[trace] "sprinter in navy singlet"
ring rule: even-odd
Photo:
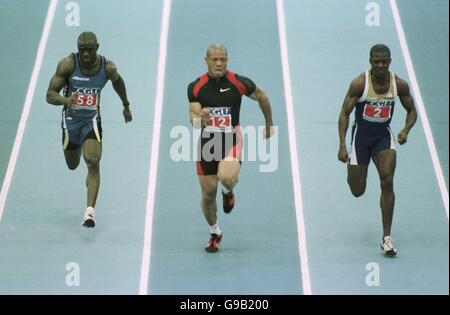
[[[132,117],[126,92],[125,84],[114,63],[97,54],[98,46],[96,35],[91,32],[83,32],[78,38],[77,43],[78,51],[61,60],[58,64],[56,72],[51,79],[47,93],[46,99],[49,104],[63,106],[61,127],[62,131],[62,139],[65,159],[69,169],[73,170],[77,168],[82,154],[88,168],[88,173],[86,181],[87,191],[87,205],[83,220],[83,227],[95,227],[95,213],[94,209],[100,184],[100,162],[102,150],[102,133],[100,111],[101,92],[107,81],[111,80],[114,89],[123,103],[123,115],[126,122],[132,121]],[[64,94],[60,94],[64,87]]]
[[[63,133],[63,150],[76,150],[87,139],[94,139],[101,143],[101,128],[100,105],[101,91],[107,82],[106,71],[106,58],[99,55],[100,59],[99,71],[95,74],[91,76],[84,74],[81,70],[78,53],[72,53],[73,61],[75,65],[73,73],[69,76],[68,84],[64,90],[65,96],[72,96],[75,102],[69,111],[66,105],[62,111],[62,121],[61,125]]]
[[[208,252],[216,252],[219,248],[222,237],[222,233],[218,224],[217,215],[216,194],[219,180],[222,184],[223,208],[225,213],[229,213],[233,209],[235,201],[233,189],[237,183],[240,166],[240,161],[242,145],[242,136],[239,119],[242,96],[244,95],[258,102],[265,119],[265,137],[269,138],[273,133],[273,126],[270,102],[265,92],[250,79],[227,70],[228,55],[225,46],[215,44],[208,47],[205,60],[209,72],[204,74],[188,85],[188,97],[190,105],[190,120],[195,128],[202,128],[198,154],[197,171],[202,192],[201,205],[205,218],[210,227],[210,239],[204,250]]]
[[[407,136],[417,119],[417,114],[408,84],[388,69],[391,61],[390,49],[381,43],[372,47],[370,53],[370,59],[371,69],[367,70],[352,81],[344,101],[339,117],[339,145],[338,160],[347,163],[347,170],[348,174],[347,181],[353,195],[358,197],[365,193],[368,167],[371,159],[373,160],[378,172],[381,184],[381,194],[380,203],[382,212],[383,232],[380,246],[386,256],[395,256],[397,251],[393,245],[391,234],[391,229],[395,200],[393,184],[396,162],[395,140],[389,125],[391,121],[397,96],[407,112],[405,127],[399,132],[397,137],[398,143],[402,145],[407,142]],[[352,129],[352,137],[350,154],[348,154],[346,143],[346,134],[349,124],[349,116],[355,108],[355,119]]]

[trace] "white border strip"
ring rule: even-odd
[[[55,13],[58,1],[59,0],[52,0],[49,5],[36,57],[24,104],[22,113],[18,127],[10,158],[0,194],[0,221],[1,221],[8,193],[20,150],[27,122],[31,108],[32,102],[44,55],[52,23]]]
[[[293,186],[296,214],[301,268],[303,292],[306,295],[312,295],[311,289],[309,271],[307,249],[302,200],[297,147],[296,134],[294,118],[293,102],[292,95],[287,44],[285,24],[284,4],[282,0],[276,0],[277,11],[277,15],[282,65],[284,86],[288,124],[290,151]]]
[[[159,56],[157,80],[157,86],[155,102],[155,107],[153,127],[153,133],[149,177],[147,197],[145,227],[140,281],[139,294],[144,295],[148,294],[149,271],[150,267],[152,230],[154,203],[157,175],[159,149],[161,122],[163,99],[164,92],[165,70],[170,16],[171,0],[164,0],[162,13],[159,50]]]
[[[411,83],[413,92],[415,96],[417,106],[421,119],[428,146],[432,160],[435,174],[437,179],[448,220],[449,220],[449,196],[440,162],[438,156],[425,108],[418,83],[409,51],[398,8],[395,0],[390,0],[390,4],[398,35],[405,61],[407,70]]]

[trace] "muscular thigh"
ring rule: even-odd
[[[352,146],[349,159],[350,161],[349,165],[369,165],[371,159],[373,159],[379,152],[390,149],[395,151],[395,141],[391,131],[388,127],[382,127],[371,130],[366,127],[362,127],[354,126],[352,132]]]
[[[395,152],[395,142],[394,137],[390,129],[391,128],[386,128],[383,132],[379,137],[377,137],[372,146],[371,152],[371,156],[375,163],[375,158],[381,153],[382,158],[383,160],[385,155],[387,159],[393,154],[392,152],[396,153]]]
[[[102,153],[102,143],[96,140],[92,139],[86,139],[83,144],[82,149],[83,147],[83,155],[86,160],[88,160],[95,159],[100,160]]]
[[[392,149],[384,149],[386,150],[379,151],[373,158],[374,163],[376,166],[380,177],[391,175],[395,172],[396,164],[396,151]]]
[[[358,169],[361,167],[355,167],[358,166],[369,165],[370,161],[371,152],[372,140],[368,132],[364,130],[364,128],[359,127],[355,124],[352,129],[352,137],[351,148],[349,156],[349,165],[352,166],[352,169]]]
[[[203,195],[207,194],[208,195],[215,195],[217,191],[218,181],[218,179],[216,175],[204,175],[202,176],[198,176],[200,185],[201,186],[202,194]]]

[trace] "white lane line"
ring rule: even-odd
[[[157,88],[156,92],[152,142],[151,153],[149,177],[146,208],[145,228],[140,279],[139,294],[144,295],[148,294],[148,288],[151,252],[152,230],[154,203],[157,175],[159,148],[162,110],[164,90],[165,71],[167,50],[167,46],[169,27],[171,0],[164,0],[161,23],[157,80]]]
[[[421,119],[429,150],[432,160],[435,174],[437,179],[448,220],[449,220],[449,196],[442,169],[439,160],[432,133],[419,87],[406,39],[397,5],[396,0],[390,0],[390,4],[398,35],[403,54],[405,61],[408,74],[416,101],[416,103]]]
[[[300,174],[299,168],[297,146],[295,125],[291,84],[286,33],[285,22],[284,5],[283,0],[277,0],[276,3],[277,11],[278,27],[280,43],[282,67],[286,105],[288,124],[289,139],[293,188],[295,204],[300,258],[303,292],[306,296],[312,294],[311,290],[309,270],[306,238],[302,200]]]
[[[56,9],[58,0],[52,0],[49,4],[43,30],[38,48],[36,57],[24,104],[23,109],[15,139],[3,183],[0,193],[0,221],[1,221],[8,193],[18,157],[20,152],[22,141],[31,108],[32,102],[44,55],[48,39]]]

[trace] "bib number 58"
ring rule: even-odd
[[[97,105],[97,95],[89,94],[76,94],[75,96],[76,104],[80,106],[93,106]]]

